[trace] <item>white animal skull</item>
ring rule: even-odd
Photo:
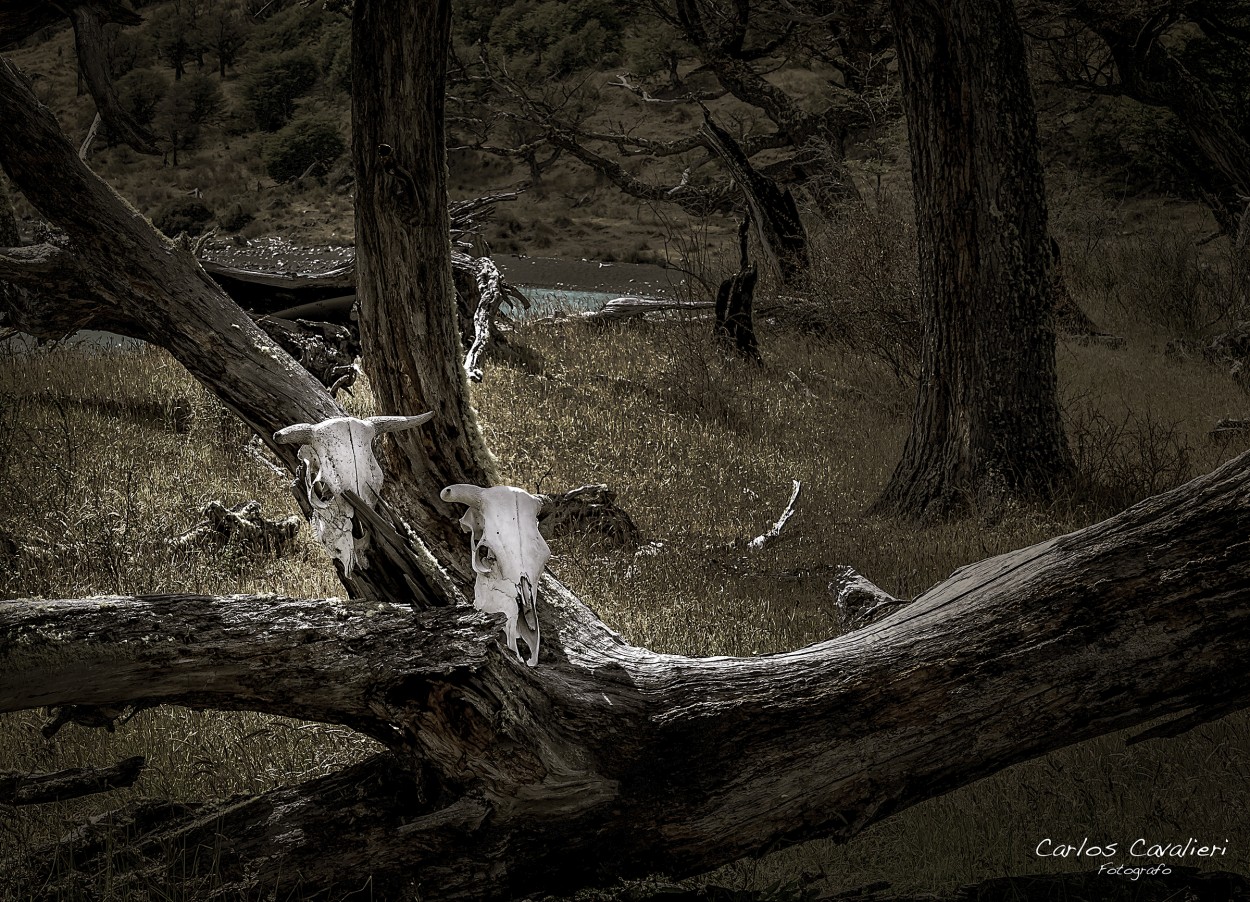
[[[350,576],[354,568],[368,566],[363,554],[368,544],[368,535],[361,530],[358,536],[354,530],[354,512],[343,492],[351,490],[371,507],[377,502],[384,476],[372,448],[374,439],[380,433],[412,428],[432,419],[433,412],[417,416],[378,416],[361,419],[350,417],[331,418],[316,424],[298,424],[285,428],[274,434],[274,440],[279,443],[301,445],[298,456],[306,464],[305,488],[312,511],[312,521],[316,535],[328,552],[342,564],[345,575]]]
[[[538,663],[540,628],[536,605],[539,580],[550,554],[550,549],[538,529],[537,517],[542,505],[541,499],[521,489],[505,486],[486,488],[457,483],[440,492],[444,501],[466,504],[468,509],[460,521],[462,528],[470,533],[473,567],[476,574],[474,606],[485,613],[504,613],[507,644],[531,667]],[[524,639],[529,649],[528,660],[521,652],[517,637]]]

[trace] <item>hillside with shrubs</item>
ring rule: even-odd
[[[697,104],[674,101],[693,96],[746,142],[768,131],[757,110],[719,92],[694,48],[644,4],[632,8],[602,0],[465,0],[457,5],[449,117],[453,198],[523,187],[522,196],[503,207],[483,236],[495,252],[607,261],[672,262],[703,268],[710,249],[732,244],[734,203],[714,200],[703,209],[671,202],[680,186],[724,192],[723,176],[698,153],[644,153],[647,143],[695,135],[701,115]],[[216,228],[220,241],[276,237],[316,247],[351,244],[350,85],[349,21],[342,12],[287,0],[135,0],[142,26],[107,29],[110,66],[124,109],[155,134],[163,154],[146,157],[119,143],[104,128],[90,147],[91,164],[164,231],[194,235]],[[1070,61],[1050,43],[1037,44],[1035,66],[1045,154],[1056,194],[1080,190],[1118,205],[1201,197],[1200,160],[1171,112],[1071,87]],[[853,96],[818,48],[798,41],[770,65],[766,77],[802,110],[819,111],[850,102],[864,107],[843,136],[845,165],[861,195],[907,208],[909,176],[897,81],[888,52],[871,56],[864,88]],[[12,55],[36,74],[38,95],[58,113],[69,136],[81,140],[90,132],[95,108],[76,69],[69,27],[45,30]],[[542,115],[590,134],[610,135],[595,152],[641,183],[658,187],[659,198],[640,199],[618,189],[612,178],[548,139]],[[822,200],[804,186],[797,189],[801,206],[824,213]],[[781,166],[782,154],[764,152],[761,165]],[[1193,64],[1211,67],[1223,64],[1209,52]]]

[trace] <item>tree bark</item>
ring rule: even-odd
[[[763,363],[754,326],[753,309],[754,291],[758,276],[756,268],[749,260],[749,226],[752,216],[749,212],[739,227],[740,265],[738,272],[723,281],[718,289],[714,309],[714,335],[736,350],[739,354],[757,364]]]
[[[658,872],[684,877],[761,850],[820,836],[847,838],[895,811],[1051,749],[1175,713],[1181,729],[1250,703],[1245,643],[1250,640],[1250,496],[1250,454],[1220,470],[1087,529],[966,567],[901,610],[863,630],[798,651],[746,659],[697,659],[655,654],[614,639],[553,581],[544,580],[544,661],[532,670],[498,646],[489,619],[461,606],[414,614],[391,604],[256,598],[153,597],[0,603],[0,711],[43,705],[179,703],[197,707],[245,708],[353,724],[394,751],[338,775],[164,822],[156,836],[197,849],[208,825],[231,842],[217,853],[225,886],[242,891],[257,884],[333,892],[375,881],[415,879],[427,899],[506,898]],[[352,785],[350,842],[327,843],[326,810],[341,802],[346,785]]]
[[[915,190],[923,313],[922,375],[912,426],[901,461],[875,507],[879,512],[925,519],[939,518],[1011,497],[1046,499],[1071,470],[1071,459],[1062,429],[1056,386],[1053,284],[1043,178],[1038,156],[1034,108],[1021,34],[1011,2],[945,4],[896,0],[892,6],[904,92]]]
[[[749,212],[748,218],[753,222],[763,250],[778,273],[783,287],[794,289],[806,282],[810,264],[807,235],[791,192],[756,171],[736,141],[706,114],[702,133],[742,192]],[[741,270],[747,270],[744,262]]]
[[[448,548],[463,544],[454,508],[438,498],[442,487],[458,483],[490,485],[494,473],[469,400],[455,317],[447,314],[455,309],[447,203],[444,111],[446,88],[446,49],[450,40],[451,0],[420,4],[355,3],[352,34],[353,74],[353,149],[356,171],[357,288],[365,366],[382,414],[436,412],[431,428],[396,434],[398,453],[389,454],[386,461],[394,498],[403,496],[405,510],[423,530],[437,534]]]

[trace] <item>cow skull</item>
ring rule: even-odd
[[[539,580],[551,551],[538,529],[537,517],[542,505],[541,499],[521,489],[505,486],[486,488],[457,483],[441,491],[442,500],[468,505],[468,509],[460,521],[462,528],[471,534],[472,563],[476,575],[474,606],[485,613],[504,613],[507,644],[531,667],[538,663],[540,628],[536,605]],[[517,638],[523,638],[529,650],[528,660],[522,653]]]
[[[383,481],[383,472],[373,452],[373,441],[379,433],[412,428],[432,419],[433,412],[416,416],[377,416],[361,419],[346,416],[328,419],[316,424],[298,424],[282,429],[273,435],[277,443],[301,445],[298,456],[305,464],[305,490],[311,507],[314,532],[331,556],[341,562],[345,576],[350,576],[354,568],[368,566],[363,553],[368,545],[368,535],[362,530],[355,530],[354,511],[344,492],[351,490],[366,504],[373,507],[379,497]]]

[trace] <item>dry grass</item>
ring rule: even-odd
[[[1168,335],[1086,292],[1091,314],[1128,338],[1125,347],[1063,345],[1059,361],[1071,432],[1086,464],[1086,482],[1049,509],[1022,507],[925,530],[865,517],[862,510],[887,479],[907,430],[912,392],[877,355],[792,335],[765,333],[763,369],[725,360],[708,339],[706,321],[594,328],[581,324],[534,324],[522,336],[548,359],[539,378],[496,364],[474,392],[488,440],[506,481],[544,491],[595,481],[610,482],[651,543],[642,554],[605,548],[589,540],[556,542],[551,568],[632,641],[671,653],[752,655],[801,646],[841,630],[827,585],[828,567],[848,563],[897,595],[914,596],[969,561],[1071,530],[1244,450],[1207,440],[1215,418],[1244,411],[1245,395],[1226,374],[1201,362],[1168,360],[1161,352]],[[4,531],[44,550],[22,553],[0,572],[0,593],[9,596],[160,592],[277,592],[315,597],[340,593],[322,552],[304,538],[289,558],[253,557],[234,551],[171,554],[161,541],[190,527],[205,501],[259,499],[272,517],[294,509],[284,482],[242,452],[245,433],[162,352],[91,354],[66,350],[0,364],[0,507]],[[1170,740],[1125,747],[1119,737],[1105,737],[1020,766],[897,815],[843,846],[817,842],[723,869],[716,881],[759,888],[814,875],[847,888],[880,879],[914,889],[933,889],[1009,873],[1088,868],[1088,862],[1034,856],[1039,840],[1228,839],[1230,856],[1211,865],[1249,872],[1250,721],[1238,715]],[[0,848],[19,851],[52,839],[89,814],[138,795],[213,800],[327,772],[371,747],[346,731],[250,714],[205,714],[163,709],[142,713],[110,734],[70,726],[45,744],[36,712],[0,717],[0,770],[52,770],[146,753],[152,764],[136,789],[29,811],[0,821]],[[178,433],[162,420],[141,427],[79,402],[88,397],[119,399],[141,409],[190,406],[189,432]],[[784,541],[757,555],[737,544],[768,529],[788,497],[792,478],[804,482],[804,495]],[[1088,265],[1128,265],[1094,253]]]

